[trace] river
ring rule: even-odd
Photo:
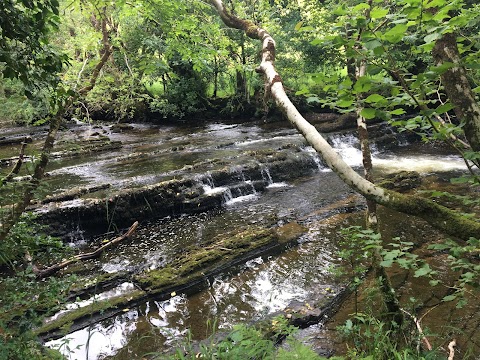
[[[299,244],[276,256],[259,257],[214,278],[205,290],[190,296],[175,294],[167,301],[150,301],[136,308],[126,309],[118,315],[47,343],[49,347],[58,348],[70,359],[135,359],[149,353],[162,353],[182,344],[187,334],[194,340],[204,339],[213,331],[225,331],[240,322],[251,322],[288,307],[291,303],[331,297],[338,293],[341,286],[328,269],[339,265],[335,253],[339,227],[361,223],[361,214],[351,211],[362,207],[362,201],[331,172],[297,132],[286,125],[255,123],[236,124],[219,122],[195,127],[136,125],[130,130],[122,133],[112,133],[108,127],[94,128],[86,123],[63,137],[87,137],[99,132],[123,143],[123,147],[118,150],[65,159],[54,159],[49,168],[49,194],[59,193],[72,187],[91,184],[109,184],[112,188],[88,196],[104,197],[114,190],[139,187],[183,176],[194,167],[206,193],[222,192],[224,199],[222,209],[151,220],[142,224],[132,243],[121,244],[92,265],[95,272],[112,273],[125,270],[144,269],[161,266],[184,247],[222,233],[251,226],[268,226],[296,221],[309,229],[299,240]],[[250,153],[289,148],[285,145],[299,147],[315,160],[316,168],[311,175],[278,180],[269,172],[268,164],[261,170],[267,185],[265,191],[256,191],[247,178],[241,179],[246,185],[239,191],[224,185],[218,186],[207,174],[227,164],[242,177],[242,167],[253,160]],[[387,149],[374,147],[374,166],[377,177],[403,170],[420,172],[425,178],[432,173],[444,173],[447,178],[454,172],[464,172],[464,161],[440,149],[404,143]],[[329,140],[350,166],[359,167],[361,162],[358,140],[352,134],[329,134]],[[127,282],[108,293],[96,295],[100,298],[130,290],[133,285]],[[89,303],[84,301],[69,305],[74,308]],[[71,246],[83,246],[78,238]],[[79,231],[80,237],[89,236]]]

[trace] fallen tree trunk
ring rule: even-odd
[[[215,7],[224,23],[230,27],[242,30],[251,38],[262,41],[262,57],[260,65],[256,71],[265,75],[265,83],[277,105],[290,121],[305,138],[310,145],[321,155],[329,167],[349,186],[368,199],[385,206],[403,213],[420,217],[438,229],[457,238],[467,240],[471,237],[477,237],[480,232],[480,222],[468,219],[454,211],[422,197],[406,195],[380,187],[365,179],[353,170],[335,151],[321,135],[314,126],[307,122],[290,100],[285,91],[281,77],[276,71],[274,66],[276,45],[274,40],[268,32],[248,20],[241,19],[230,13],[224,6],[222,0],[210,0],[211,4]]]

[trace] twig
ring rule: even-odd
[[[449,354],[448,360],[453,360],[454,358],[455,353],[456,339],[454,339],[448,344]]]
[[[430,343],[424,334],[420,324],[420,321],[412,314],[403,309],[401,309],[401,311],[410,316],[415,323],[420,336],[425,345],[427,349],[427,350],[431,351],[432,349],[432,347]]]
[[[11,181],[15,175],[18,175],[24,160],[25,149],[27,144],[26,139],[21,143],[21,147],[17,162],[11,172],[0,181],[2,185],[6,183]]]

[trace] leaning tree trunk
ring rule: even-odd
[[[106,19],[102,19],[102,24],[103,46],[101,59],[94,69],[87,85],[79,90],[77,94],[66,99],[57,112],[51,119],[49,129],[42,150],[40,158],[34,169],[31,181],[27,184],[22,199],[14,205],[13,210],[0,226],[0,241],[3,241],[8,235],[23,213],[30,204],[39,185],[44,176],[49,159],[49,156],[53,148],[57,133],[63,120],[64,115],[68,109],[78,98],[78,96],[85,96],[93,89],[95,85],[101,70],[113,52],[113,48],[110,43],[108,33]]]
[[[477,237],[480,232],[480,223],[464,217],[456,212],[427,199],[415,196],[409,196],[377,186],[359,175],[349,166],[343,160],[313,126],[304,119],[285,93],[281,77],[276,71],[274,66],[275,54],[275,41],[265,29],[259,27],[249,20],[240,19],[226,10],[221,0],[210,0],[211,4],[216,8],[222,20],[227,26],[245,31],[246,35],[262,42],[262,57],[260,65],[255,71],[264,74],[266,85],[269,89],[277,105],[284,113],[288,119],[302,134],[310,145],[321,155],[327,164],[344,182],[366,198],[374,201],[379,204],[400,212],[421,217],[433,226],[455,237],[466,240],[472,237]]]
[[[458,119],[464,123],[464,133],[470,145],[474,151],[480,151],[480,107],[476,100],[468,79],[466,70],[463,64],[458,50],[455,33],[447,33],[437,40],[432,53],[438,67],[439,66],[446,63],[452,63],[453,66],[440,75],[446,93],[451,102],[454,106],[455,113]]]

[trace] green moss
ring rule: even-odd
[[[177,278],[177,274],[171,266],[168,266],[163,268],[159,269],[152,270],[142,274],[136,276],[134,279],[143,288],[159,287],[160,288],[167,287],[174,284],[174,283]]]
[[[267,245],[285,244],[298,238],[306,229],[296,223],[291,223],[276,229],[266,229],[258,228],[250,229],[237,233],[230,233],[215,237],[201,246],[194,246],[187,248],[185,252],[166,267],[153,270],[134,276],[133,280],[146,291],[137,290],[131,293],[106,300],[96,302],[90,305],[67,313],[37,330],[37,334],[47,333],[56,329],[63,328],[66,332],[74,322],[86,317],[94,315],[113,308],[125,306],[134,299],[139,299],[151,295],[169,293],[177,288],[202,278],[210,271],[230,262],[234,259]],[[109,279],[109,273],[97,279],[105,281]]]
[[[93,278],[85,279],[83,281],[75,283],[70,289],[70,293],[74,293],[81,292],[88,289],[101,286],[103,284],[113,282],[119,279],[125,278],[128,274],[125,272],[121,272],[117,273],[104,273],[97,276]]]
[[[125,305],[134,300],[145,297],[146,293],[141,290],[135,290],[127,294],[122,295],[105,300],[93,302],[92,304],[75,310],[69,311],[52,321],[47,323],[33,332],[37,335],[45,334],[56,329],[61,329],[66,333],[68,332],[75,321],[78,321],[84,318],[93,316],[101,313],[109,309],[111,309]]]

